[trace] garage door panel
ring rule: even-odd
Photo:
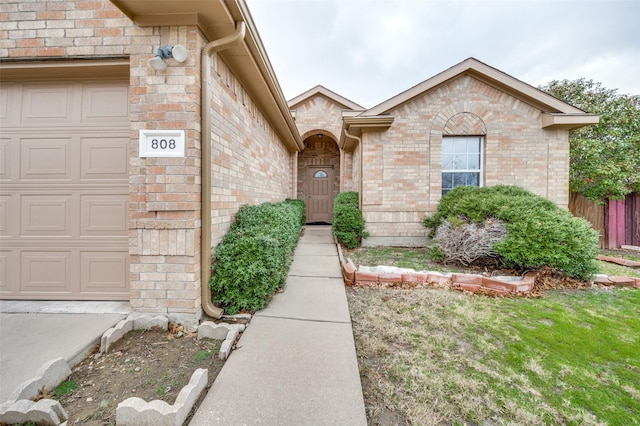
[[[6,124],[8,120],[9,104],[9,99],[10,87],[0,87],[0,123]]]
[[[21,202],[21,236],[73,236],[73,231],[71,228],[71,223],[78,223],[74,218],[74,210],[72,204],[72,194],[67,194],[63,195],[31,195],[23,196]]]
[[[9,195],[0,195],[0,237],[8,237],[13,235],[11,234],[17,234],[17,225],[19,218],[19,205],[16,204],[17,196]]]
[[[52,138],[44,137],[42,138],[24,138],[20,140],[21,174],[20,172],[21,179],[56,179],[69,180],[73,178],[72,138]]]
[[[128,298],[127,276],[129,272],[129,262],[127,253],[109,252],[98,252],[88,251],[81,253],[81,281],[82,285],[81,292],[85,294],[120,295]]]
[[[81,142],[81,179],[128,179],[129,151],[128,153],[129,139],[124,137],[112,136],[114,137],[88,138],[83,138]]]
[[[119,85],[109,85],[83,84],[82,123],[112,123],[115,119],[121,122],[128,122],[128,89]]]
[[[0,253],[0,295],[13,294],[19,290],[19,278],[18,280],[19,259],[14,251],[8,250],[2,250]]]
[[[21,292],[34,294],[61,293],[71,293],[76,290],[72,284],[78,282],[73,275],[75,270],[72,267],[73,259],[73,252],[60,250],[54,251],[28,251],[26,250],[21,252]]]
[[[25,85],[23,90],[22,105],[23,103],[21,122],[24,124],[33,124],[40,126],[47,124],[72,124],[74,113],[74,83],[61,83],[59,84],[29,84]]]
[[[8,83],[0,87],[0,123],[4,126],[17,122],[20,116],[19,112],[21,109],[21,100],[19,96],[20,90],[20,84]]]
[[[125,193],[121,195],[105,195],[81,196],[81,227],[80,232],[82,236],[120,236],[125,235],[127,231],[128,211],[128,197]]]
[[[12,167],[11,159],[15,157],[12,154],[12,146],[16,144],[12,144],[12,138],[6,137],[2,137],[0,140],[0,180],[10,180],[14,178],[14,171],[15,167]]]

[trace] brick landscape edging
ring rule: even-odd
[[[343,279],[347,286],[407,287],[414,287],[431,285],[440,287],[445,286],[455,289],[469,291],[475,293],[492,293],[498,295],[528,293],[532,291],[537,276],[537,272],[528,272],[521,278],[516,276],[494,277],[486,277],[481,275],[452,273],[453,274],[444,274],[437,272],[412,272],[406,273],[360,271],[355,266],[351,260],[347,259],[341,263]],[[640,288],[640,278],[617,276],[597,275],[593,283],[621,287]]]
[[[537,272],[528,272],[522,277],[513,276],[503,277],[487,277],[475,274],[461,274],[457,273],[447,274],[436,272],[378,272],[363,270],[358,270],[351,260],[344,257],[339,243],[335,241],[339,255],[344,283],[348,286],[371,286],[392,288],[397,287],[409,288],[421,286],[432,286],[441,287],[446,286],[457,290],[468,291],[474,293],[502,295],[525,293],[530,293],[533,289],[537,276]],[[597,275],[593,283],[622,287],[640,288],[640,278],[617,276]]]
[[[409,288],[423,286],[435,286],[440,287],[447,286],[454,289],[469,291],[475,293],[491,293],[499,295],[522,293],[527,293],[532,290],[537,276],[537,272],[528,272],[522,277],[489,277],[473,274],[444,274],[436,272],[374,272],[357,270],[350,259],[341,264],[343,277],[346,285],[351,286],[402,287]]]

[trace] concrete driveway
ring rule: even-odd
[[[48,361],[61,357],[65,358],[71,366],[75,365],[94,349],[105,331],[127,316],[130,311],[128,302],[102,302],[0,301],[0,403],[6,401],[17,386],[34,377],[39,368]]]

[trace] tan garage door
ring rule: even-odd
[[[128,149],[129,145],[128,82],[122,79],[42,80],[3,81],[0,89],[0,299],[84,300],[128,300],[128,277],[129,271],[127,226],[128,214]]]

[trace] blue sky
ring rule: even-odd
[[[640,94],[640,1],[635,0],[254,0],[247,0],[254,21],[286,98],[290,99],[319,84],[365,107],[371,107],[421,82],[469,57],[474,57],[516,78],[535,86],[557,79],[576,79],[582,77],[600,82],[609,89],[618,89],[619,93]]]

